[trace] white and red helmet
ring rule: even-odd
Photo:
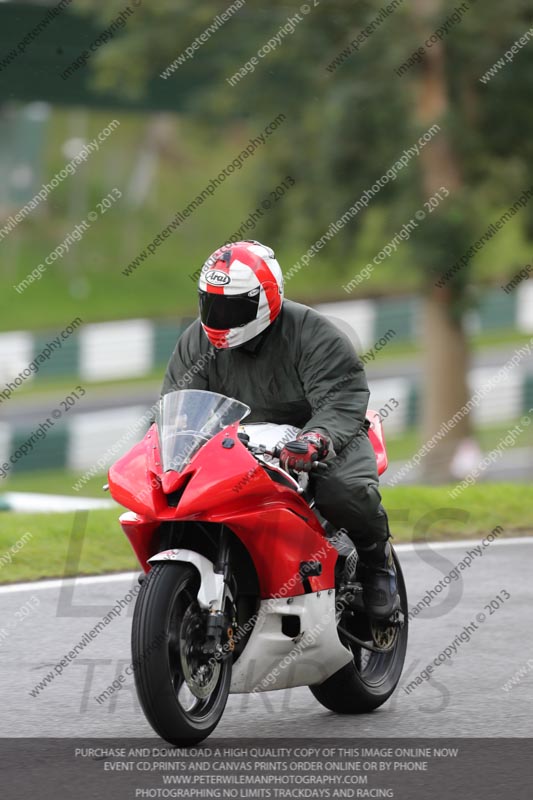
[[[199,280],[200,315],[202,326],[211,343],[218,349],[237,348],[252,339],[271,325],[281,312],[284,294],[282,271],[271,249],[252,239],[222,246],[209,257],[203,266]]]

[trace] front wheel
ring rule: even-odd
[[[369,712],[381,706],[393,693],[400,679],[406,653],[408,633],[408,605],[405,583],[399,562],[393,550],[400,598],[400,608],[391,622],[383,623],[373,623],[363,611],[344,611],[338,620],[339,637],[345,646],[352,651],[354,659],[321,684],[309,687],[317,700],[328,709],[337,713],[352,714]],[[372,647],[372,651],[354,641],[354,638]]]
[[[198,605],[197,596],[200,580],[197,570],[188,564],[168,562],[155,564],[144,581],[135,606],[132,630],[132,657],[137,694],[147,720],[158,735],[175,746],[191,746],[197,744],[210,735],[221,719],[228,697],[231,678],[231,659],[215,660],[206,651],[206,613]]]

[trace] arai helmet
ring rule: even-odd
[[[281,312],[284,294],[282,271],[270,248],[252,240],[248,240],[224,245],[214,252],[203,265],[199,281],[200,316],[203,328],[211,343],[218,349],[236,348],[252,339],[271,325]]]

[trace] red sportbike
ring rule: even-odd
[[[406,591],[400,567],[395,555],[401,606],[387,622],[370,620],[362,602],[362,586],[355,580],[357,556],[345,531],[336,531],[319,515],[306,482],[281,469],[277,457],[283,444],[294,439],[297,430],[289,426],[240,424],[250,411],[245,404],[216,393],[184,389],[162,397],[157,420],[142,440],[110,468],[109,489],[116,501],[130,510],[119,519],[144,571],[134,613],[132,633],[132,661],[138,697],[148,720],[159,735],[176,746],[193,745],[208,737],[220,720],[229,695],[308,685],[315,698],[328,709],[341,713],[365,713],[383,704],[396,688],[404,663],[408,631]],[[369,411],[371,437],[381,473],[388,466],[379,416]]]

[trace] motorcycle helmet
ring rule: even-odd
[[[199,300],[201,324],[211,343],[219,350],[238,347],[251,340],[273,323],[281,311],[284,297],[283,274],[272,249],[252,239],[224,245],[215,251],[203,265],[199,280]]]

